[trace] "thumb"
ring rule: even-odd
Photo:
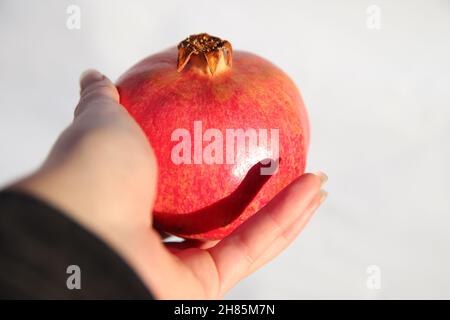
[[[96,70],[90,69],[82,73],[80,80],[80,100],[74,112],[74,117],[76,118],[87,109],[94,108],[104,108],[119,107],[119,94],[114,84],[105,76]]]

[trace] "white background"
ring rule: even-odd
[[[230,40],[235,48],[251,51],[269,59],[286,71],[299,85],[309,110],[312,127],[312,139],[308,170],[324,170],[329,176],[329,198],[297,241],[276,260],[241,283],[228,294],[227,298],[450,298],[450,189],[448,184],[450,157],[449,49],[450,29],[450,1],[422,1],[195,1],[9,1],[1,0],[0,6],[0,184],[5,185],[36,167],[43,159],[60,131],[70,123],[77,99],[79,74],[85,69],[95,67],[113,79],[143,57],[174,45],[191,33],[206,32]],[[67,6],[76,3],[81,9],[81,30],[66,29]],[[366,26],[367,8],[375,4],[381,9],[381,30],[371,30]],[[368,265],[378,265],[381,271],[381,290],[371,290],[366,286]]]

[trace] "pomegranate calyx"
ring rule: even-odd
[[[231,43],[226,40],[223,40],[217,37],[211,36],[206,33],[200,33],[202,34],[192,35],[179,43],[178,48],[178,56],[177,69],[179,73],[184,69],[189,62],[191,62],[192,66],[205,73],[211,75],[224,71],[230,67],[232,63],[232,48]]]

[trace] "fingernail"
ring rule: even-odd
[[[320,190],[320,201],[319,199],[320,204],[324,202],[328,195],[328,193],[324,190]]]
[[[322,185],[328,180],[328,176],[323,172],[319,171],[320,172],[316,172],[315,175],[318,176],[321,181],[321,185]]]
[[[90,69],[88,69],[81,74],[80,79],[80,91],[82,91],[91,84],[95,82],[103,80],[105,76],[96,70]]]

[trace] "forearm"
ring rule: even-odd
[[[10,191],[2,191],[0,195],[0,258],[0,298],[32,298],[43,299],[48,298],[67,299],[78,298],[94,299],[98,298],[109,299],[124,298],[147,299],[152,297],[142,282],[122,258],[107,246],[104,242],[53,207],[41,201],[22,192]],[[67,273],[69,265],[79,267],[79,279],[80,289],[70,286],[71,273]]]

